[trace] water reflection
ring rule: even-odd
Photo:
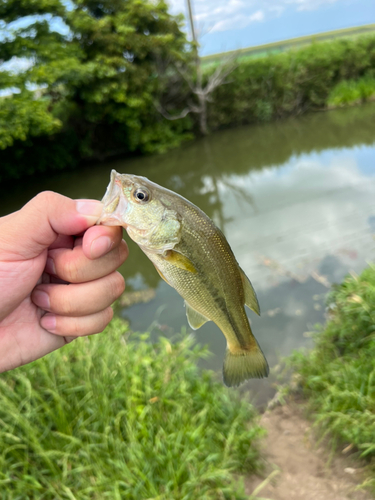
[[[101,198],[108,183],[110,169],[143,175],[183,195],[204,210],[224,231],[240,264],[251,279],[258,294],[262,310],[262,317],[250,316],[255,333],[272,367],[276,364],[279,356],[288,354],[293,348],[307,345],[311,341],[303,334],[324,319],[324,296],[333,282],[340,281],[348,271],[359,272],[367,261],[374,258],[375,206],[375,104],[362,107],[310,115],[282,122],[219,132],[210,137],[190,143],[165,155],[114,162],[110,164],[88,167],[79,171],[52,176],[36,183],[16,183],[2,197],[0,212],[4,214],[17,209],[38,191],[52,189],[72,197]],[[187,324],[181,297],[160,279],[152,264],[134,244],[130,242],[130,257],[121,270],[126,278],[128,289],[156,288],[156,297],[150,303],[136,305],[119,312],[130,321],[134,331],[157,325],[155,332],[169,334]],[[199,341],[209,344],[214,356],[207,364],[214,369],[221,369],[226,340],[214,324],[208,322],[196,334]],[[268,381],[254,381],[246,385],[266,398],[272,390]]]

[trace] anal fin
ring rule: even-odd
[[[210,320],[200,313],[194,309],[185,301],[186,313],[188,322],[190,326],[193,330],[197,330],[198,329],[204,324],[208,321],[210,321]]]
[[[245,274],[243,270],[240,267],[240,271],[245,297],[245,304],[252,310],[257,314],[260,315],[260,309],[258,300],[254,289],[249,279]]]

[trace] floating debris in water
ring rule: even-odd
[[[155,289],[150,288],[142,290],[130,292],[124,292],[118,300],[118,304],[123,307],[129,307],[136,304],[141,303],[147,303],[154,299],[156,294]]]

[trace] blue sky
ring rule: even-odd
[[[310,34],[366,24],[375,23],[375,0],[192,0],[194,16],[198,30],[201,34],[200,38],[202,55],[247,47]],[[186,0],[168,0],[174,13],[181,12],[187,17]]]

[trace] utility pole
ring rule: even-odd
[[[190,26],[192,38],[195,45],[197,46],[197,40],[195,31],[193,15],[191,3],[191,0],[186,0],[189,14]]]
[[[232,72],[235,66],[230,61],[218,64],[215,70],[210,75],[206,75],[206,81],[203,86],[203,76],[198,48],[199,46],[195,29],[194,22],[192,4],[192,0],[186,0],[189,17],[191,34],[192,36],[193,60],[194,68],[192,72],[190,67],[185,68],[177,67],[177,69],[190,88],[198,101],[198,105],[188,101],[186,108],[176,116],[171,115],[161,106],[157,104],[157,108],[164,117],[170,120],[174,120],[182,118],[186,116],[190,113],[195,113],[199,115],[200,130],[203,136],[208,134],[207,115],[207,103],[213,91],[225,82],[226,77]]]

